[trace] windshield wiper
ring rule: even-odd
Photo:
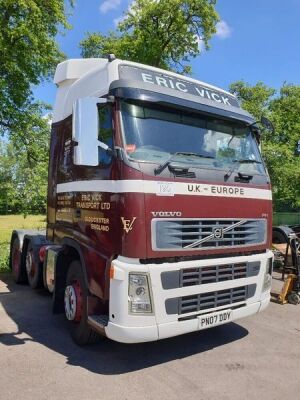
[[[233,161],[233,165],[224,176],[225,181],[227,181],[231,175],[236,169],[238,165],[243,164],[252,164],[250,163],[262,164],[262,162],[255,159],[236,159],[234,160]],[[253,176],[251,175],[247,175],[249,178],[249,180],[253,178]]]
[[[194,156],[202,158],[215,158],[215,157],[207,155],[207,156],[196,153],[190,152],[178,152],[171,154],[171,155],[168,160],[161,164],[156,168],[154,169],[154,173],[155,175],[159,175],[171,162],[173,162],[175,157],[179,155],[190,156]]]

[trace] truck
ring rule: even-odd
[[[71,336],[79,346],[94,342],[102,335],[119,342],[130,343],[153,341],[217,326],[263,311],[269,305],[273,254],[270,250],[272,234],[272,199],[270,179],[260,152],[261,129],[253,117],[242,108],[234,95],[210,84],[154,67],[118,59],[112,54],[105,58],[67,60],[57,66],[54,79],[57,89],[51,132],[48,183],[46,231],[13,230],[10,248],[10,264],[15,283],[28,282],[33,289],[44,285],[51,295],[51,308],[54,313],[64,313],[70,327]]]

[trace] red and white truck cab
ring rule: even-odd
[[[211,327],[254,314],[265,309],[269,303],[273,254],[270,250],[272,230],[272,198],[269,177],[259,151],[259,130],[252,116],[242,109],[234,96],[226,91],[196,80],[149,66],[116,59],[111,55],[106,59],[88,59],[68,60],[58,65],[54,80],[58,87],[51,134],[46,232],[13,231],[11,242],[11,266],[16,282],[27,280],[33,288],[43,284],[52,293],[54,313],[64,312],[69,321],[72,335],[78,344],[94,341],[100,333],[116,341],[129,343],[152,341]]]

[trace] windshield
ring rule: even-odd
[[[141,162],[160,164],[165,163],[172,155],[172,161],[188,163],[190,167],[198,167],[214,169],[227,169],[236,164],[235,170],[252,174],[263,174],[264,170],[256,141],[247,126],[239,122],[230,122],[220,119],[213,118],[197,113],[187,113],[180,110],[176,110],[126,101],[121,101],[121,108],[125,145],[125,149],[130,159]],[[237,162],[240,160],[249,160],[249,162]]]

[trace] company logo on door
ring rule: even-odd
[[[135,222],[136,218],[137,217],[133,217],[130,221],[130,219],[126,219],[123,217],[121,217],[122,225],[123,223],[123,228],[127,234],[132,230],[134,222]]]

